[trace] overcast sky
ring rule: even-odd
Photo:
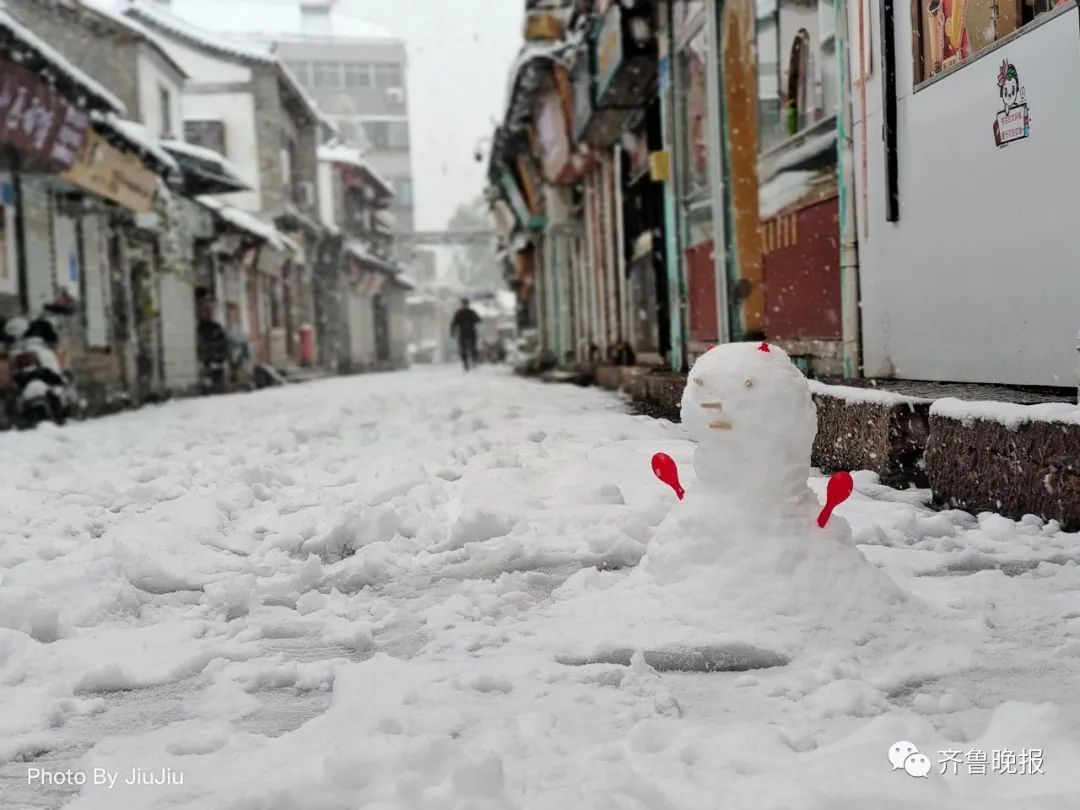
[[[493,118],[500,117],[505,98],[508,70],[522,44],[523,0],[339,0],[350,12],[384,25],[406,42],[409,59],[409,105],[411,120],[416,198],[417,228],[443,229],[457,204],[482,192],[485,166],[472,157],[478,141],[491,132]]]

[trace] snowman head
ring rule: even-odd
[[[698,445],[693,462],[698,478],[709,487],[746,498],[783,499],[806,492],[812,446],[817,427],[815,408],[807,381],[783,350],[766,344],[734,343],[715,347],[696,361],[690,372],[681,405],[681,421]]]

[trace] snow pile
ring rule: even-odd
[[[812,380],[809,382],[811,393],[841,399],[849,403],[890,406],[905,405],[909,406],[933,402],[929,399],[899,394],[895,392],[873,388],[827,384]]]
[[[66,428],[6,436],[0,485],[0,792],[5,807],[339,810],[346,807],[467,809],[596,807],[830,810],[837,807],[1072,808],[1079,793],[1080,705],[1071,686],[1080,675],[1080,538],[1042,520],[931,511],[927,491],[892,491],[867,472],[824,531],[815,522],[826,480],[807,476],[812,403],[806,383],[778,350],[738,345],[705,355],[685,396],[686,427],[625,413],[616,398],[571,386],[541,386],[488,370],[466,376],[453,368],[328,380],[249,395],[177,402]],[[1044,776],[942,776],[936,763],[938,749],[1045,748]],[[85,785],[54,793],[27,782],[28,767],[182,772],[182,785]],[[896,740],[911,740],[935,762],[927,780],[892,771],[885,754]],[[649,458],[659,450],[680,464],[688,499],[681,503],[649,473]]]
[[[969,401],[952,398],[944,398],[936,401],[931,407],[931,415],[951,418],[966,422],[981,420],[997,422],[1009,428],[1015,428],[1027,423],[1036,422],[1044,422],[1068,425],[1080,425],[1080,408],[1074,403],[1045,403],[1030,405],[989,401]]]

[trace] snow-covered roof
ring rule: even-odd
[[[280,233],[274,225],[259,219],[253,215],[208,196],[197,197],[198,202],[213,211],[224,221],[235,228],[248,233],[271,245],[278,250],[297,252],[299,247],[285,235]]]
[[[279,60],[278,65],[280,72],[286,82],[301,101],[311,115],[318,121],[332,124],[326,117],[312,97],[308,93],[299,80],[288,66],[284,62]]]
[[[399,272],[391,277],[390,282],[406,290],[416,290],[418,285],[414,279],[402,272]]]
[[[374,215],[375,221],[386,229],[393,230],[397,228],[397,220],[395,215],[389,211],[377,211]]]
[[[156,33],[145,26],[132,16],[124,13],[124,9],[127,4],[121,0],[78,0],[81,4],[101,16],[107,18],[117,25],[133,34],[153,47],[156,52],[182,77],[187,79],[188,75],[181,65],[177,63]]]
[[[153,27],[171,34],[184,41],[229,58],[266,64],[272,64],[278,61],[271,44],[233,37],[207,30],[190,20],[213,21],[216,29],[219,16],[216,10],[197,18],[187,18],[179,16],[172,10],[152,0],[130,0],[125,7],[126,12]]]
[[[562,41],[535,43],[529,43],[524,46],[509,70],[503,121],[507,122],[512,109],[519,79],[522,72],[532,61],[543,60],[562,63],[564,55],[577,47],[581,37],[580,33],[575,32],[572,37]]]
[[[835,171],[822,170],[782,171],[760,187],[759,202],[759,215],[762,220],[769,219],[790,206],[821,194],[829,187],[835,188]]]
[[[299,0],[171,0],[172,14],[191,23],[207,24],[203,21],[212,21],[213,30],[230,38],[289,39],[308,36],[320,38],[344,38],[358,40],[392,40],[393,36],[389,29],[352,14],[339,1],[330,5],[330,17],[331,35],[310,35],[305,33]]]
[[[358,240],[352,239],[345,244],[345,250],[347,254],[351,255],[360,261],[373,266],[391,275],[396,275],[400,272],[400,268],[396,266],[391,262],[376,255],[362,242]]]
[[[170,172],[179,175],[181,171],[179,165],[171,155],[161,147],[160,140],[152,135],[144,125],[128,120],[122,119],[111,113],[95,113],[91,114],[95,123],[100,127],[111,131],[127,142],[137,151],[151,157]]]
[[[388,195],[393,195],[394,191],[392,184],[369,162],[363,158],[360,151],[344,144],[322,145],[318,150],[318,159],[323,162],[336,163],[352,166],[366,172]]]
[[[174,154],[185,155],[219,167],[223,174],[229,174],[237,178],[244,178],[241,170],[220,153],[211,149],[175,139],[166,139],[159,142],[163,149]]]
[[[0,3],[0,30],[6,31],[10,37],[28,50],[35,52],[52,66],[54,70],[95,100],[99,106],[103,106],[118,114],[124,114],[126,110],[125,105],[105,87],[72,63],[58,51],[17,19]]]

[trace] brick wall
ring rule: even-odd
[[[255,67],[254,87],[256,118],[256,131],[258,135],[258,159],[263,211],[278,212],[283,210],[286,202],[281,155],[281,125],[284,115],[276,68],[267,66]]]
[[[138,109],[138,96],[136,64],[138,43],[132,34],[124,32],[115,24],[84,8],[60,4],[57,0],[7,0],[7,5],[19,19],[75,64],[104,85],[123,102],[132,117]]]

